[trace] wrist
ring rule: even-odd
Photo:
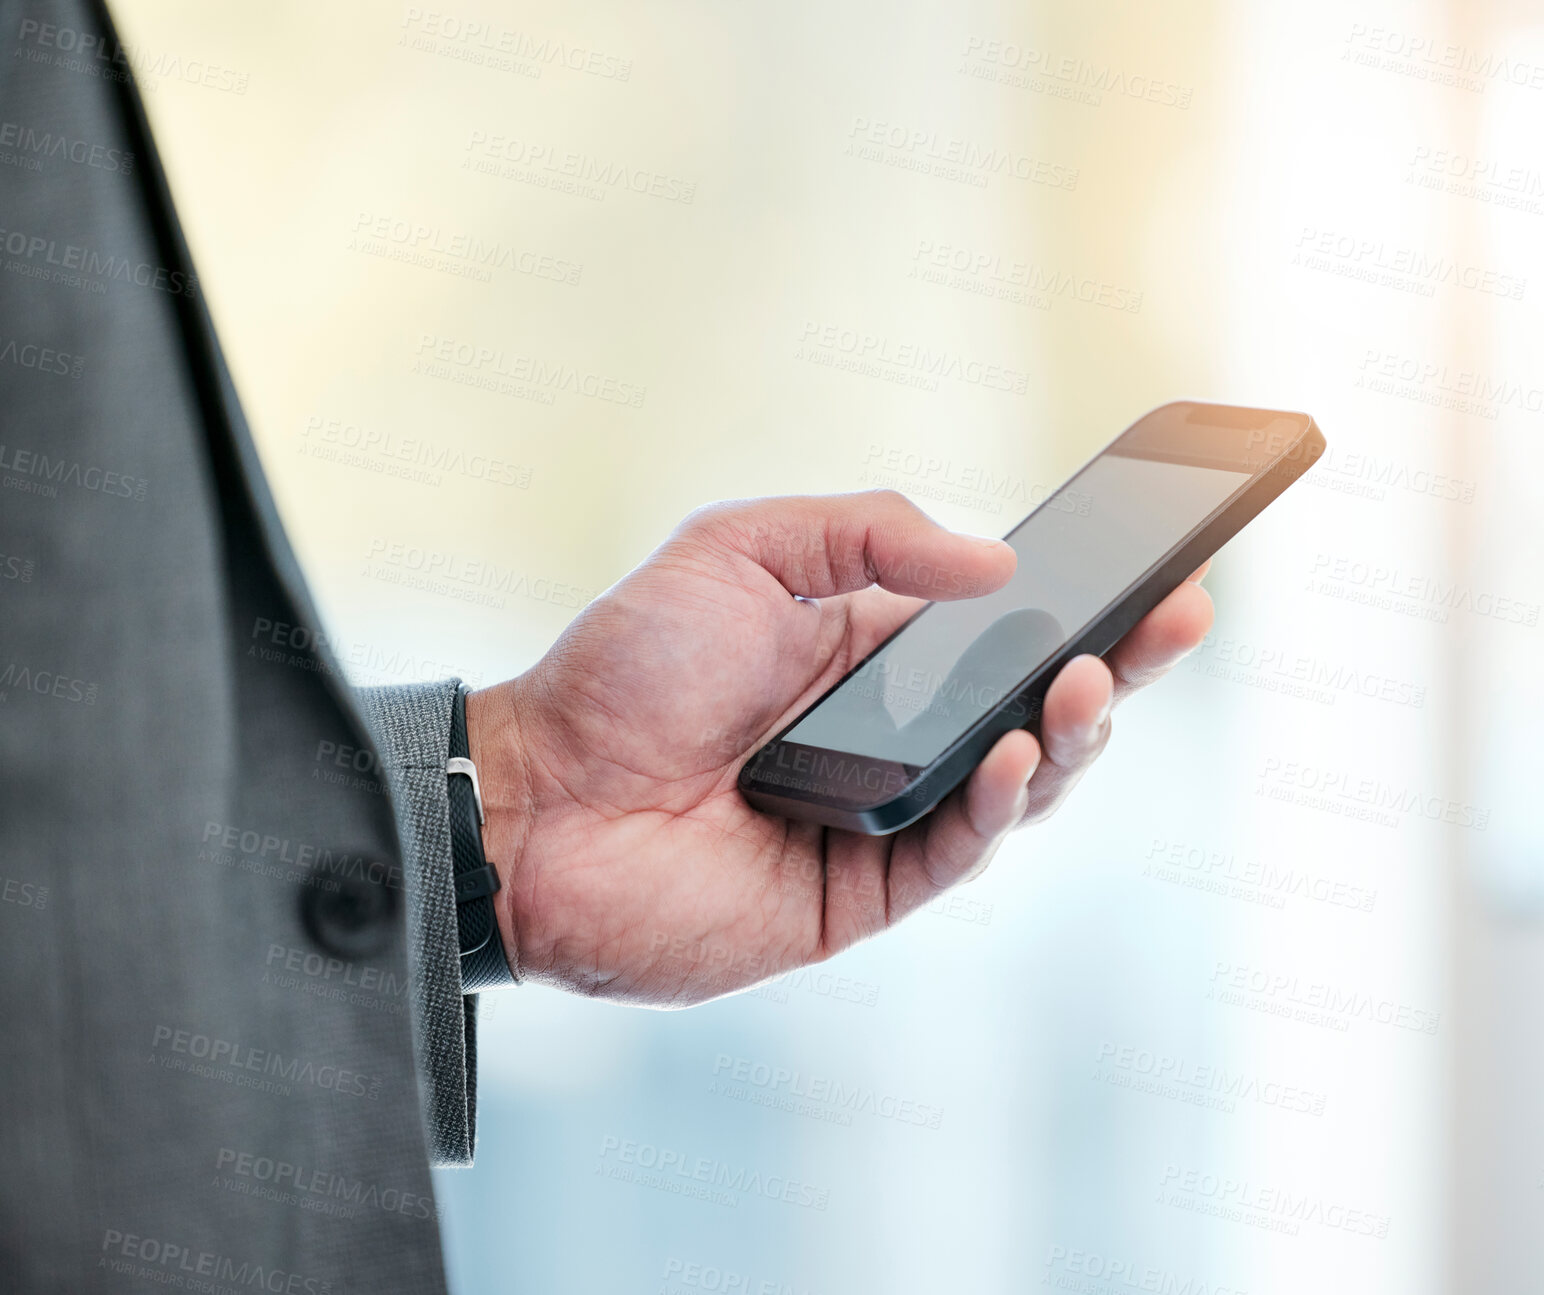
[[[482,827],[484,852],[501,885],[493,897],[494,912],[507,959],[516,976],[529,976],[540,967],[533,957],[535,946],[529,922],[531,881],[523,865],[527,843],[536,821],[535,797],[522,721],[523,705],[518,693],[519,680],[514,680],[470,693],[466,699],[466,726],[471,758],[479,772],[485,818]]]

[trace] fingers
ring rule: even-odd
[[[1116,699],[1121,700],[1137,689],[1154,682],[1203,641],[1213,622],[1214,609],[1210,595],[1196,582],[1203,570],[1180,585],[1134,627],[1107,656],[1116,684]]]
[[[983,871],[1008,831],[1022,819],[1027,803],[1027,787],[1042,757],[1039,745],[1028,731],[1016,730],[1001,737],[965,784],[922,821],[896,836],[889,865],[887,922],[891,924],[930,901],[942,891]]]
[[[1063,668],[1048,690],[1042,712],[1039,741],[1023,729],[1003,736],[962,787],[919,824],[895,836],[887,866],[874,838],[833,839],[829,857],[825,939],[827,953],[836,951],[899,920],[946,889],[983,871],[1010,828],[1046,817],[1065,799],[1109,741],[1111,711],[1120,697],[1155,679],[1201,642],[1212,621],[1211,599],[1197,582],[1207,573],[1207,562],[1146,617],[1110,653],[1110,664],[1091,655],[1077,657]],[[876,901],[882,888],[884,906]]]
[[[1028,731],[1016,730],[1001,737],[967,781],[958,808],[961,823],[976,841],[994,840],[1021,817],[1026,787],[1042,758],[1041,746]],[[931,842],[929,877],[945,886],[965,876],[969,869],[969,840],[955,841],[944,840]]]
[[[1110,714],[1113,706],[1138,689],[1151,683],[1202,642],[1213,621],[1212,599],[1198,583],[1210,567],[1209,559],[1135,626],[1103,660],[1085,654],[1065,666],[1047,691],[1039,733],[1045,757],[1029,783],[1025,822],[1033,822],[1048,816],[1062,803],[1106,745],[1110,735]]]
[[[1086,655],[1072,659],[1058,674],[1047,693],[1041,717],[1040,738],[1044,757],[1028,785],[1024,821],[1035,821],[1048,815],[1063,801],[1107,743],[1110,732],[1109,716],[1114,703],[1114,680],[1108,666],[1097,657]]]
[[[875,583],[893,592],[928,599],[954,599],[980,596],[1003,585],[1015,570],[1016,554],[1001,540],[956,534],[940,526],[898,492],[881,490],[836,496],[775,498],[715,505],[694,513],[677,533],[681,541],[747,557],[775,577],[792,595],[819,598],[863,589]]]

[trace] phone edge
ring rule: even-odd
[[[752,807],[771,814],[871,836],[893,835],[928,814],[967,778],[999,738],[1015,728],[1035,728],[1039,712],[1035,695],[1074,657],[1089,653],[1104,657],[1136,623],[1314,466],[1328,445],[1313,416],[1301,411],[1280,411],[1299,414],[1307,421],[1303,432],[1245,492],[1157,568],[1145,574],[1135,591],[1114,603],[1108,612],[1053,657],[984,719],[1002,714],[1016,702],[1029,702],[1035,718],[1028,724],[984,725],[913,786],[875,807],[852,809],[780,794],[743,778],[758,752],[780,739],[787,726],[749,753],[736,776],[737,789]],[[1311,455],[1300,452],[1311,444]]]

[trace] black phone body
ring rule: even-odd
[[[893,833],[925,815],[966,778],[1001,736],[1015,728],[1037,729],[1044,695],[1061,666],[1084,652],[1104,656],[1138,621],[1319,459],[1326,441],[1310,416],[1303,414],[1184,401],[1163,405],[1142,417],[1087,463],[1004,538],[1018,550],[1018,569],[1005,587],[981,598],[926,604],[743,765],[737,781],[743,796],[758,810],[871,835]]]

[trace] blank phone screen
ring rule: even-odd
[[[916,766],[928,766],[969,728],[1022,686],[1030,676],[1250,479],[1249,473],[1105,453],[1093,461],[1006,537],[1019,556],[1016,572],[1004,587],[981,598],[930,604],[902,631],[783,736],[787,741]]]

